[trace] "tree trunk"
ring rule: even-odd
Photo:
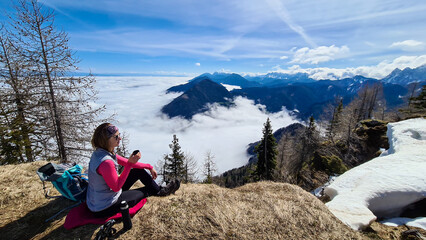
[[[40,42],[40,50],[42,51],[43,59],[43,64],[45,68],[46,73],[46,77],[48,82],[50,98],[52,106],[54,124],[55,124],[57,135],[57,141],[59,153],[60,159],[61,157],[61,162],[67,162],[67,158],[64,141],[62,130],[61,120],[59,115],[57,106],[56,101],[50,69],[46,52],[46,46],[45,46],[41,28],[40,24],[40,20],[38,20],[37,23],[37,31]]]

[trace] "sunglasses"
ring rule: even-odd
[[[114,137],[117,142],[120,137],[120,134],[116,135]]]

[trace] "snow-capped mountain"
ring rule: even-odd
[[[293,83],[303,83],[314,82],[315,80],[309,77],[310,76],[306,73],[302,73],[290,74],[275,72],[271,72],[269,73],[264,75],[252,76],[246,76],[244,77],[250,81],[258,82],[264,86],[281,86]]]
[[[389,74],[389,75],[382,79],[383,82],[404,85],[408,85],[409,83],[426,81],[426,65],[422,65],[422,66],[412,69],[408,67],[403,70],[401,70],[397,68]]]

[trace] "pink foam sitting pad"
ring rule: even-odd
[[[120,213],[115,214],[114,216],[102,218],[96,218],[92,212],[88,209],[87,205],[84,201],[83,203],[76,207],[70,210],[65,220],[64,226],[66,229],[70,229],[74,228],[88,224],[103,224],[112,219],[118,219],[122,217],[122,214]],[[142,199],[141,201],[131,208],[129,208],[129,212],[131,216],[134,216],[143,206],[146,203],[147,199]]]

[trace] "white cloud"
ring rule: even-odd
[[[201,66],[201,63],[197,63],[199,62],[195,63],[196,66]]]
[[[326,62],[337,59],[346,57],[350,51],[347,46],[337,47],[334,45],[328,46],[330,47],[325,46],[321,46],[313,49],[306,47],[296,50],[293,56],[291,63],[313,64],[317,64],[322,62]]]
[[[269,116],[274,130],[298,121],[291,118],[285,110],[274,114],[269,114],[264,111],[264,106],[256,105],[250,100],[240,97],[235,100],[235,106],[229,109],[218,105],[212,105],[210,112],[195,115],[192,121],[180,118],[170,119],[159,113],[162,107],[180,94],[165,94],[165,90],[172,86],[186,82],[189,78],[175,77],[98,77],[97,86],[100,92],[98,104],[105,104],[109,114],[116,113],[118,122],[116,124],[120,129],[130,135],[130,150],[139,149],[142,153],[142,161],[154,165],[166,154],[170,153],[169,144],[171,143],[173,134],[176,134],[183,151],[191,154],[201,167],[205,157],[206,151],[210,150],[215,155],[215,159],[219,173],[246,164],[248,160],[246,153],[247,144],[260,140],[264,123]]]
[[[392,48],[399,48],[405,51],[416,51],[423,50],[425,46],[426,45],[422,42],[414,40],[404,40],[406,41],[396,42],[393,43],[389,46]]]
[[[420,56],[402,56],[397,58],[392,61],[383,61],[376,65],[370,66],[361,66],[354,68],[330,68],[326,67],[316,68],[302,68],[298,65],[294,65],[288,68],[287,70],[283,69],[279,66],[274,67],[274,71],[292,74],[301,72],[309,74],[310,77],[317,80],[326,79],[336,80],[357,75],[379,79],[386,77],[389,74],[396,68],[403,69],[408,67],[415,68],[420,66],[426,64],[426,55],[422,55]]]
[[[288,59],[288,56],[283,56],[279,58],[282,60]]]

